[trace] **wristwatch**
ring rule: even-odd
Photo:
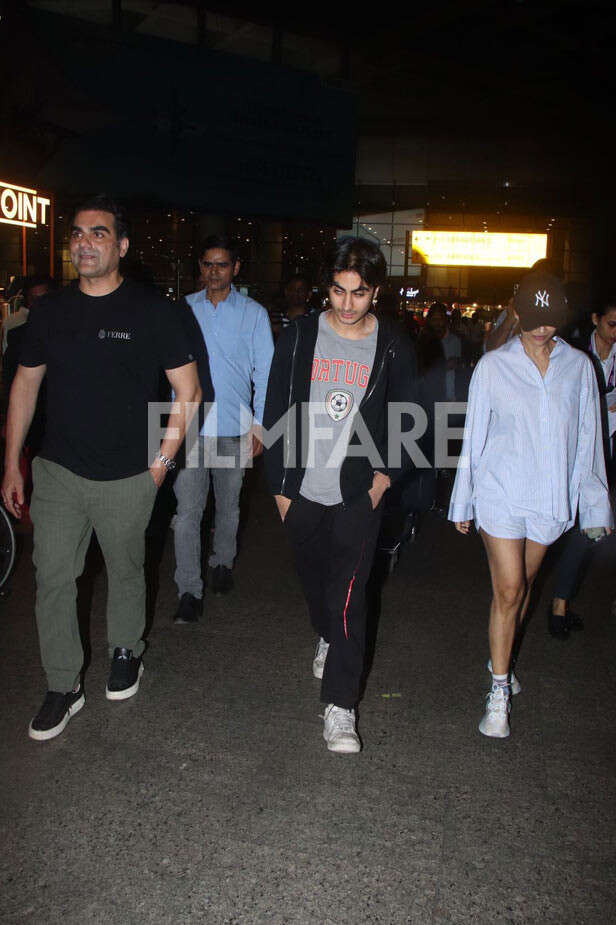
[[[162,454],[158,454],[157,458],[162,462],[168,472],[176,469],[176,463],[173,459],[166,456]]]

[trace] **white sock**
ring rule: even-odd
[[[508,674],[498,674],[492,673],[492,690],[504,689],[507,694],[509,689],[509,679]]]

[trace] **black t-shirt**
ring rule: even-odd
[[[158,402],[160,370],[182,367],[194,359],[179,310],[154,290],[125,279],[113,293],[98,297],[86,296],[75,282],[56,293],[43,297],[31,311],[20,363],[28,368],[47,364],[46,432],[40,455],[65,467],[80,476],[95,480],[111,480],[128,477],[146,471],[151,461],[148,454],[148,402]]]

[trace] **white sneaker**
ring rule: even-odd
[[[510,709],[510,697],[506,690],[502,688],[493,688],[487,696],[486,711],[478,727],[480,732],[487,736],[501,738],[508,737],[510,733],[509,720],[508,718]]]
[[[355,726],[355,711],[342,708],[330,703],[326,708],[323,716],[324,722],[323,736],[326,741],[329,750],[339,753],[358,753],[361,749],[361,744]]]
[[[515,674],[513,670],[511,670],[510,675],[510,687],[512,695],[516,695],[520,693],[522,689],[520,683]],[[492,663],[490,658],[487,664],[488,671],[492,674]]]
[[[328,653],[329,644],[320,636],[316,649],[312,668],[314,677],[322,680],[326,658]]]

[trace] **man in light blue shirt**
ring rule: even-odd
[[[222,235],[212,235],[204,242],[199,263],[205,289],[187,296],[187,301],[199,324],[206,343],[216,403],[207,415],[199,437],[199,460],[196,466],[196,453],[188,454],[186,467],[179,472],[174,488],[177,500],[177,512],[174,522],[174,534],[176,565],[175,578],[181,603],[175,617],[175,623],[195,623],[202,609],[203,584],[201,574],[201,522],[208,496],[211,476],[215,498],[215,530],[209,564],[212,569],[212,588],[215,593],[227,593],[233,585],[231,571],[236,553],[236,538],[239,520],[239,498],[247,459],[259,455],[263,448],[259,436],[273,347],[271,328],[267,311],[252,299],[239,293],[232,283],[240,268],[239,256],[232,240]]]

